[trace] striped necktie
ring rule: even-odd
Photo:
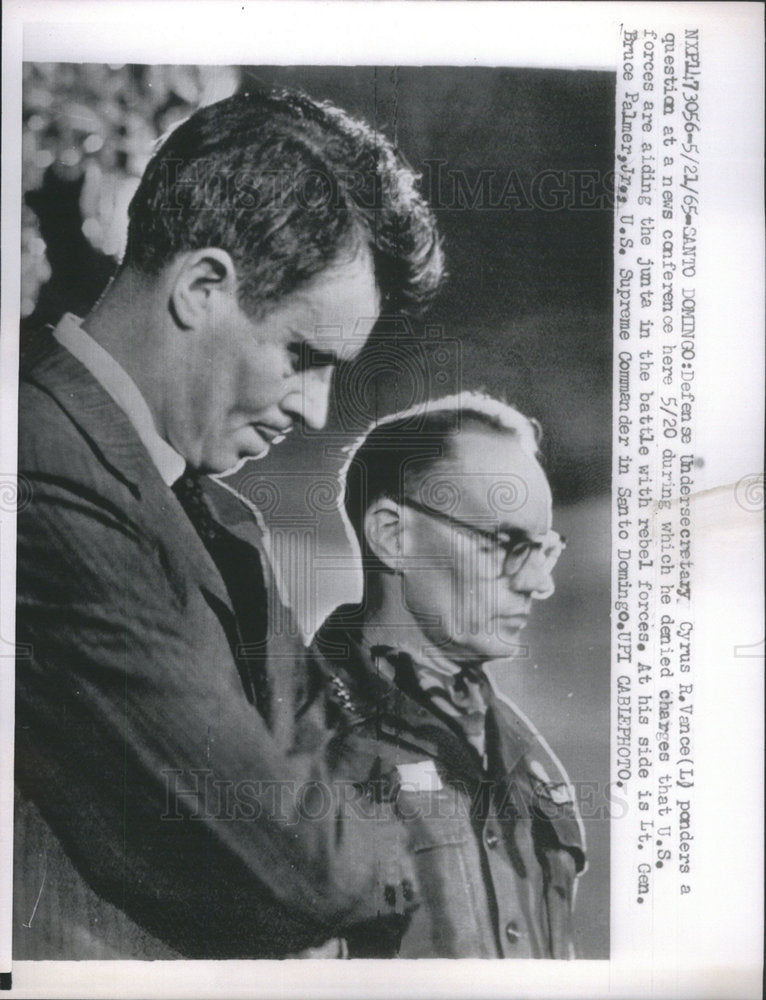
[[[269,720],[270,698],[267,668],[268,599],[260,556],[256,548],[236,536],[215,520],[204,494],[201,475],[187,468],[183,476],[173,484],[172,489],[220,573],[229,596],[234,614],[234,621],[224,625],[228,639],[248,700],[255,705],[265,718]]]

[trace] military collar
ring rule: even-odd
[[[432,757],[448,760],[451,767],[474,777],[482,770],[479,758],[462,733],[455,731],[453,722],[432,705],[415,678],[416,665],[410,652],[387,644],[365,642],[360,625],[361,608],[346,606],[337,610],[315,636],[314,648],[321,653],[322,668],[329,685],[328,696],[340,709],[349,727],[373,723],[378,733],[422,751]],[[508,720],[513,724],[495,727],[501,734],[499,744],[503,770],[507,775],[516,767],[533,740],[533,733],[525,728],[518,717],[511,714]],[[491,693],[487,716],[497,711],[496,690],[491,678],[487,678]]]
[[[489,688],[490,695],[487,710],[487,726],[496,732],[500,760],[506,777],[515,769],[526,752],[535,744],[539,737],[535,730],[511,702],[499,693],[493,679],[482,670],[481,676]],[[418,663],[406,648],[380,644],[365,647],[364,638],[360,636],[360,648],[365,655],[362,662],[374,665],[377,677],[382,674],[380,663],[386,664],[390,684],[403,695],[403,704],[398,704],[397,709],[410,712],[403,717],[412,718],[412,708],[422,721],[424,711],[441,720],[441,715],[424,694],[417,681]],[[445,721],[441,723],[454,733],[450,723]],[[438,669],[429,659],[428,666]],[[464,736],[459,733],[459,739],[463,742]],[[456,666],[455,673],[462,669]]]

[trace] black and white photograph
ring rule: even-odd
[[[653,971],[702,961],[684,942],[684,912],[700,920],[718,836],[711,827],[720,763],[745,753],[736,741],[715,765],[708,722],[720,701],[709,665],[717,606],[730,625],[731,726],[760,738],[761,718],[734,708],[762,688],[758,601],[763,485],[754,436],[727,451],[711,402],[736,364],[743,390],[724,404],[756,428],[760,321],[742,296],[743,357],[715,361],[711,325],[723,311],[707,278],[720,221],[717,181],[727,168],[710,146],[717,51],[708,41],[725,4],[640,5],[632,23],[623,4],[481,5],[487,29],[517,13],[603,16],[611,57],[562,57],[561,27],[550,59],[539,34],[527,57],[457,58],[448,45],[423,58],[354,54],[322,41],[308,58],[309,3],[243,6],[247,26],[296,20],[295,39],[231,44],[231,59],[202,56],[192,44],[128,44],[86,42],[56,55],[55,23],[29,30],[8,97],[14,158],[3,180],[3,254],[15,257],[3,278],[3,386],[13,397],[13,475],[3,472],[2,656],[11,673],[3,840],[7,847],[4,985],[14,996],[25,975],[60,968],[73,995],[107,996],[112,968],[124,996],[144,995],[130,971],[163,970],[163,988],[200,996],[214,967],[241,977],[259,959],[251,995],[405,995],[408,975],[439,969],[417,996],[482,992],[486,968],[495,996],[625,995],[634,962],[636,996],[704,996],[703,977],[651,979]],[[471,4],[332,3],[327,16],[382,27],[385,8],[421,26],[436,8],[466,15]],[[757,966],[754,920],[712,996],[747,995]],[[189,4],[192,34],[212,29],[209,5]],[[730,38],[739,39],[754,5],[733,4]],[[736,567],[748,597],[716,596]],[[757,210],[742,242],[763,257]],[[742,843],[762,843],[762,823]]]
[[[608,646],[613,107],[615,82],[609,73],[450,68],[309,68],[27,64],[24,79],[25,148],[19,474],[29,483],[30,502],[19,515],[17,641],[33,649],[17,672],[15,958],[273,958],[298,956],[591,958],[608,956]]]

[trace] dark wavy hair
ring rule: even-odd
[[[213,246],[229,251],[237,269],[240,305],[250,315],[260,314],[333,263],[351,259],[365,244],[372,252],[383,309],[416,312],[431,300],[443,277],[443,256],[434,216],[417,189],[417,177],[384,136],[338,108],[289,90],[239,94],[196,111],[172,132],[151,158],[130,206],[127,246],[122,264],[155,275],[178,253]]]

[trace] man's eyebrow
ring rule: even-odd
[[[340,364],[342,360],[335,350],[325,348],[319,349],[313,346],[308,340],[296,335],[294,340],[288,345],[288,349],[295,351],[299,356],[301,368],[310,368],[336,366]]]
[[[523,541],[534,541],[531,535],[524,529],[514,526],[498,527],[493,531],[486,532],[492,535],[499,540],[504,536],[510,541],[518,542]]]
[[[337,365],[341,360],[337,352],[331,349],[319,349],[304,341],[304,349],[306,353],[309,367],[320,367],[330,365]]]

